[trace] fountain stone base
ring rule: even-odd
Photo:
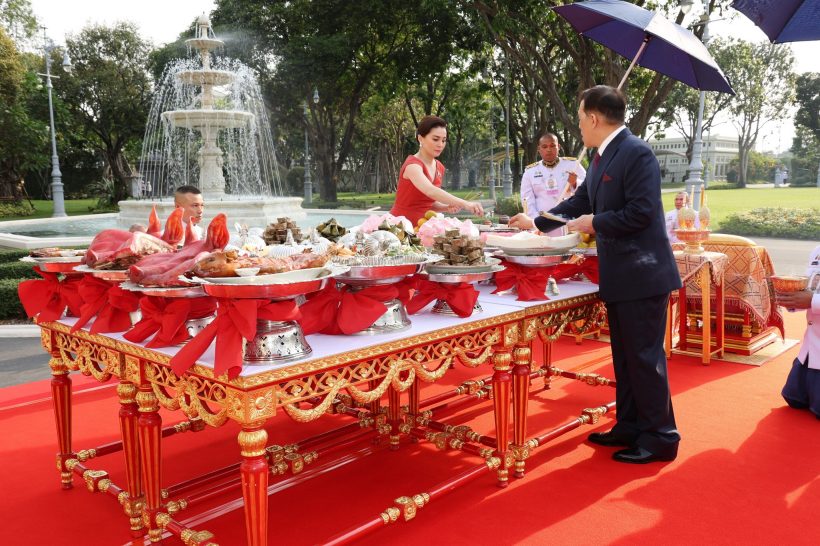
[[[252,227],[264,227],[282,217],[288,217],[297,221],[307,217],[301,206],[302,198],[296,197],[244,196],[234,198],[227,196],[222,199],[210,199],[205,195],[205,210],[202,223],[203,227],[219,212],[227,214],[229,227],[237,222]],[[147,225],[151,209],[155,204],[160,218],[163,222],[175,208],[173,197],[165,198],[119,201],[118,227],[127,229],[134,224]]]

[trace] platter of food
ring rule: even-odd
[[[481,263],[471,264],[458,264],[444,263],[444,261],[426,265],[424,270],[429,274],[433,275],[444,274],[459,274],[482,273],[490,271],[501,263],[498,258],[486,257]]]
[[[199,283],[206,294],[214,297],[233,298],[266,298],[276,300],[285,300],[290,299],[319,290],[324,287],[327,282],[339,275],[347,272],[347,268],[333,265],[308,272],[304,277],[289,274],[294,273],[300,273],[306,270],[300,270],[261,276],[262,277],[275,277],[272,282],[270,278],[261,283],[252,281],[255,277],[234,277],[245,281],[230,283],[219,282],[218,278],[180,277],[180,280],[184,280],[190,283]]]
[[[434,282],[456,284],[464,282],[468,283],[484,281],[490,279],[494,274],[506,269],[501,265],[491,265],[489,270],[478,272],[462,272],[440,273],[433,273],[428,270],[422,273],[426,275],[427,279]]]
[[[86,265],[79,265],[74,267],[74,271],[80,273],[87,273],[106,281],[119,282],[128,280],[128,270],[122,269],[123,270],[117,269],[105,270],[92,268]]]
[[[80,265],[83,256],[69,257],[40,257],[29,256],[20,258],[20,262],[28,263],[38,267],[43,271],[53,273],[73,273],[76,266]]]
[[[124,290],[141,293],[147,296],[179,298],[191,298],[202,297],[206,295],[203,289],[200,285],[179,287],[147,287],[139,285],[130,281],[125,281],[120,284],[120,288]]]
[[[194,277],[194,279],[212,284],[237,285],[250,285],[283,284],[313,280],[320,277],[326,273],[329,268],[323,267],[316,267],[290,271],[279,273],[245,276],[205,277]]]
[[[529,232],[522,232],[508,237],[489,234],[486,240],[486,244],[500,249],[509,255],[548,255],[558,253],[564,253],[579,244],[580,236],[576,233],[555,237],[540,235]]]
[[[495,257],[520,265],[538,267],[556,265],[563,262],[572,255],[566,252],[555,254],[529,255],[522,255],[510,254],[503,252],[496,252]]]

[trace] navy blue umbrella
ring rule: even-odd
[[[767,35],[772,43],[820,40],[820,0],[733,0],[732,7],[744,14]]]
[[[671,22],[658,13],[649,11],[630,3],[619,0],[588,0],[552,8],[564,18],[581,34],[633,61],[619,86],[620,88],[636,63],[641,66],[663,74],[699,90],[717,91],[734,94],[729,82],[702,42],[691,31]]]

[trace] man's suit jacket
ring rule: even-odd
[[[629,301],[669,293],[681,287],[681,280],[667,236],[661,198],[659,165],[650,147],[641,139],[624,128],[609,144],[597,165],[591,165],[584,184],[579,185],[575,195],[549,211],[571,217],[594,213],[593,226],[596,232],[600,274],[599,292],[601,299],[607,302]]]

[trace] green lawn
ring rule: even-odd
[[[812,187],[795,188],[787,187],[780,188],[747,188],[743,189],[707,190],[707,204],[711,214],[713,231],[718,231],[724,218],[730,215],[758,208],[774,208],[807,209],[820,207],[820,188]],[[664,210],[668,211],[674,209],[674,191],[662,195]]]
[[[34,214],[27,216],[11,216],[3,217],[2,220],[19,220],[45,218],[51,217],[53,210],[53,202],[50,200],[32,200],[35,210]],[[93,214],[90,210],[97,203],[97,199],[93,198],[92,199],[70,200],[65,200],[65,206],[66,212],[69,216]]]

